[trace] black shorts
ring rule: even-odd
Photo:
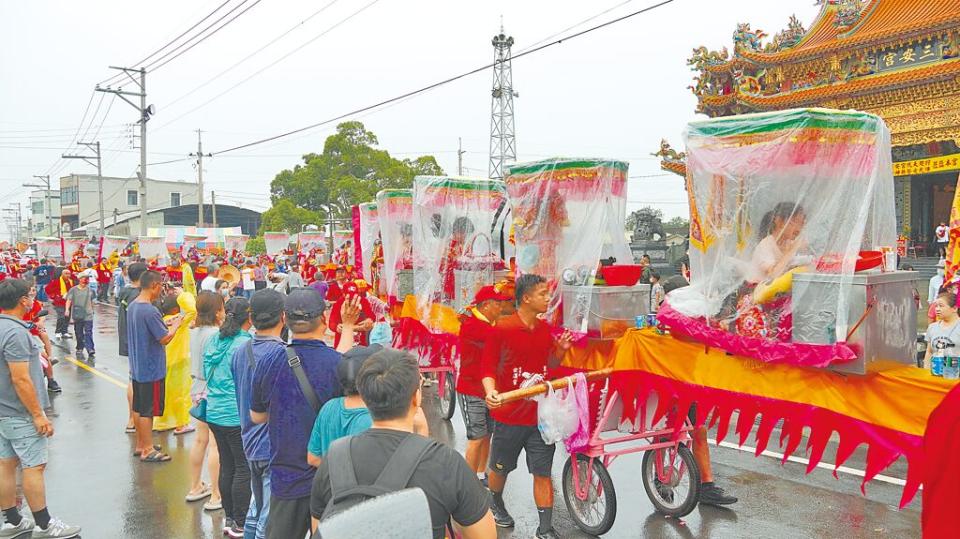
[[[165,379],[149,382],[142,382],[132,381],[133,391],[132,410],[142,417],[159,417],[164,414],[165,404]]]
[[[506,474],[516,469],[519,456],[521,450],[525,451],[528,471],[534,476],[551,477],[555,449],[555,445],[549,445],[544,442],[537,426],[526,426],[510,425],[493,421],[493,433],[491,442],[489,468],[493,471],[502,474]]]
[[[457,395],[466,428],[467,440],[477,440],[488,436],[492,431],[492,420],[484,399],[476,396],[462,394],[458,392]]]
[[[311,528],[310,495],[302,498],[288,499],[271,498],[269,502],[269,517],[267,521],[266,539],[287,539],[304,537]]]

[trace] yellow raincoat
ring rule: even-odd
[[[154,418],[153,430],[162,431],[185,426],[190,422],[189,410],[191,406],[190,391],[191,384],[190,371],[190,353],[189,328],[197,314],[195,295],[185,292],[178,296],[177,301],[184,319],[173,339],[165,346],[167,369],[165,381],[165,408],[163,416]],[[168,321],[173,316],[165,316],[163,320]]]

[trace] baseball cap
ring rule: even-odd
[[[288,317],[302,319],[312,319],[322,315],[326,308],[326,304],[323,298],[317,290],[310,288],[295,288],[290,291],[285,300],[284,305],[284,309]]]
[[[264,289],[255,292],[252,296],[250,302],[252,321],[256,324],[259,322],[266,322],[274,318],[276,315],[284,310],[285,303],[283,294],[274,289]]]
[[[485,301],[493,300],[498,301],[508,301],[513,299],[499,291],[493,285],[483,286],[480,290],[477,291],[474,300],[474,304],[477,305]]]
[[[340,385],[346,389],[355,388],[355,383],[356,377],[363,363],[367,358],[384,349],[378,344],[367,346],[356,346],[345,353],[343,355],[337,366],[337,375]]]

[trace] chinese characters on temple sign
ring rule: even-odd
[[[888,49],[878,52],[876,56],[876,64],[879,71],[887,71],[935,62],[942,59],[942,51],[943,45],[938,38],[933,40]]]
[[[960,154],[954,154],[950,155],[902,162],[897,162],[893,164],[894,176],[903,176],[916,175],[949,171],[960,170]]]

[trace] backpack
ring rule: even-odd
[[[325,457],[331,489],[331,496],[322,515],[322,520],[337,514],[368,499],[405,489],[424,456],[437,442],[418,435],[409,435],[401,442],[372,485],[360,485],[357,480],[352,456],[351,445],[354,440],[352,436],[341,438],[331,444]]]

